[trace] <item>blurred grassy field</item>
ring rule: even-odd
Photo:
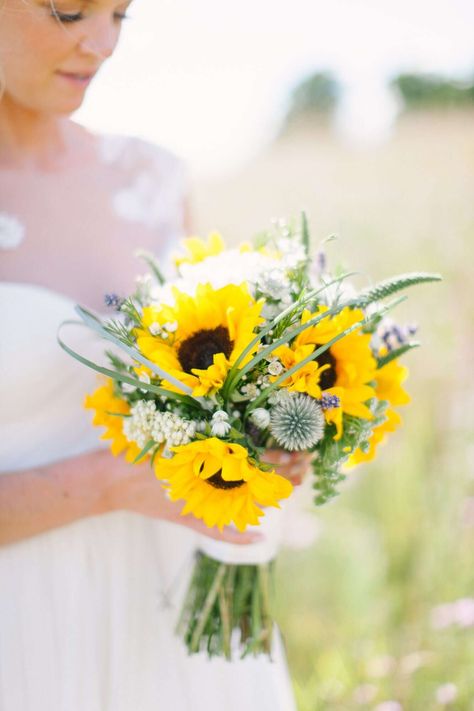
[[[310,217],[314,244],[334,232],[340,239],[327,247],[331,264],[341,263],[360,272],[359,285],[402,271],[425,270],[442,272],[445,282],[412,290],[396,316],[401,323],[418,321],[423,347],[404,358],[411,371],[408,386],[413,401],[404,414],[404,425],[380,451],[377,461],[353,470],[340,498],[315,513],[320,535],[309,548],[285,550],[278,565],[278,617],[285,639],[300,711],[345,711],[358,708],[388,711],[474,710],[474,353],[474,112],[465,111],[454,113],[418,113],[401,118],[391,142],[376,148],[355,149],[341,143],[328,129],[303,127],[276,142],[237,175],[218,182],[197,184],[195,194],[196,223],[201,234],[216,226],[231,241],[245,239],[268,225],[269,218],[296,215],[305,207]]]

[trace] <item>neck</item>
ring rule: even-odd
[[[4,94],[0,101],[0,163],[7,167],[40,168],[46,169],[58,165],[64,160],[67,150],[67,138],[70,121],[64,117],[35,111],[19,105],[10,98],[8,94]]]

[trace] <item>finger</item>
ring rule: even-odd
[[[281,450],[266,450],[264,456],[262,457],[263,461],[274,464],[283,465],[290,463],[292,461],[293,455],[292,453]]]

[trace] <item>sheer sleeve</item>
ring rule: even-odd
[[[112,196],[112,206],[115,213],[122,219],[143,224],[157,235],[157,241],[160,245],[161,256],[165,257],[183,236],[185,231],[186,205],[188,190],[188,177],[183,160],[171,151],[138,138],[115,136],[107,136],[102,139],[101,151],[103,160],[117,168],[123,177],[120,182],[120,186]]]

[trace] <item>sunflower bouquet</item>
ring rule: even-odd
[[[236,248],[226,248],[220,234],[212,233],[206,241],[192,237],[183,242],[183,252],[175,257],[175,275],[165,280],[152,256],[143,254],[150,271],[138,279],[135,293],[125,299],[109,294],[105,300],[118,314],[105,322],[81,306],[76,309],[83,322],[117,347],[107,352],[111,367],[103,367],[81,356],[59,339],[61,346],[78,360],[108,377],[84,403],[95,412],[93,423],[103,427],[113,453],[137,464],[147,461],[171,500],[183,502],[182,514],[192,514],[210,527],[234,526],[241,531],[262,524],[270,543],[235,546],[212,543],[199,552],[178,627],[191,653],[206,650],[211,655],[271,653],[273,626],[271,610],[271,574],[278,536],[278,518],[272,513],[292,492],[292,484],[263,460],[269,448],[311,452],[316,504],[323,504],[335,495],[348,467],[373,458],[378,444],[402,422],[396,408],[410,400],[402,386],[408,372],[398,359],[416,346],[413,328],[397,326],[387,314],[405,298],[398,293],[409,286],[440,279],[437,275],[419,273],[397,276],[358,292],[352,286],[350,273],[328,271],[323,250],[311,257],[308,225],[304,213],[299,222],[274,221],[270,229]]]

